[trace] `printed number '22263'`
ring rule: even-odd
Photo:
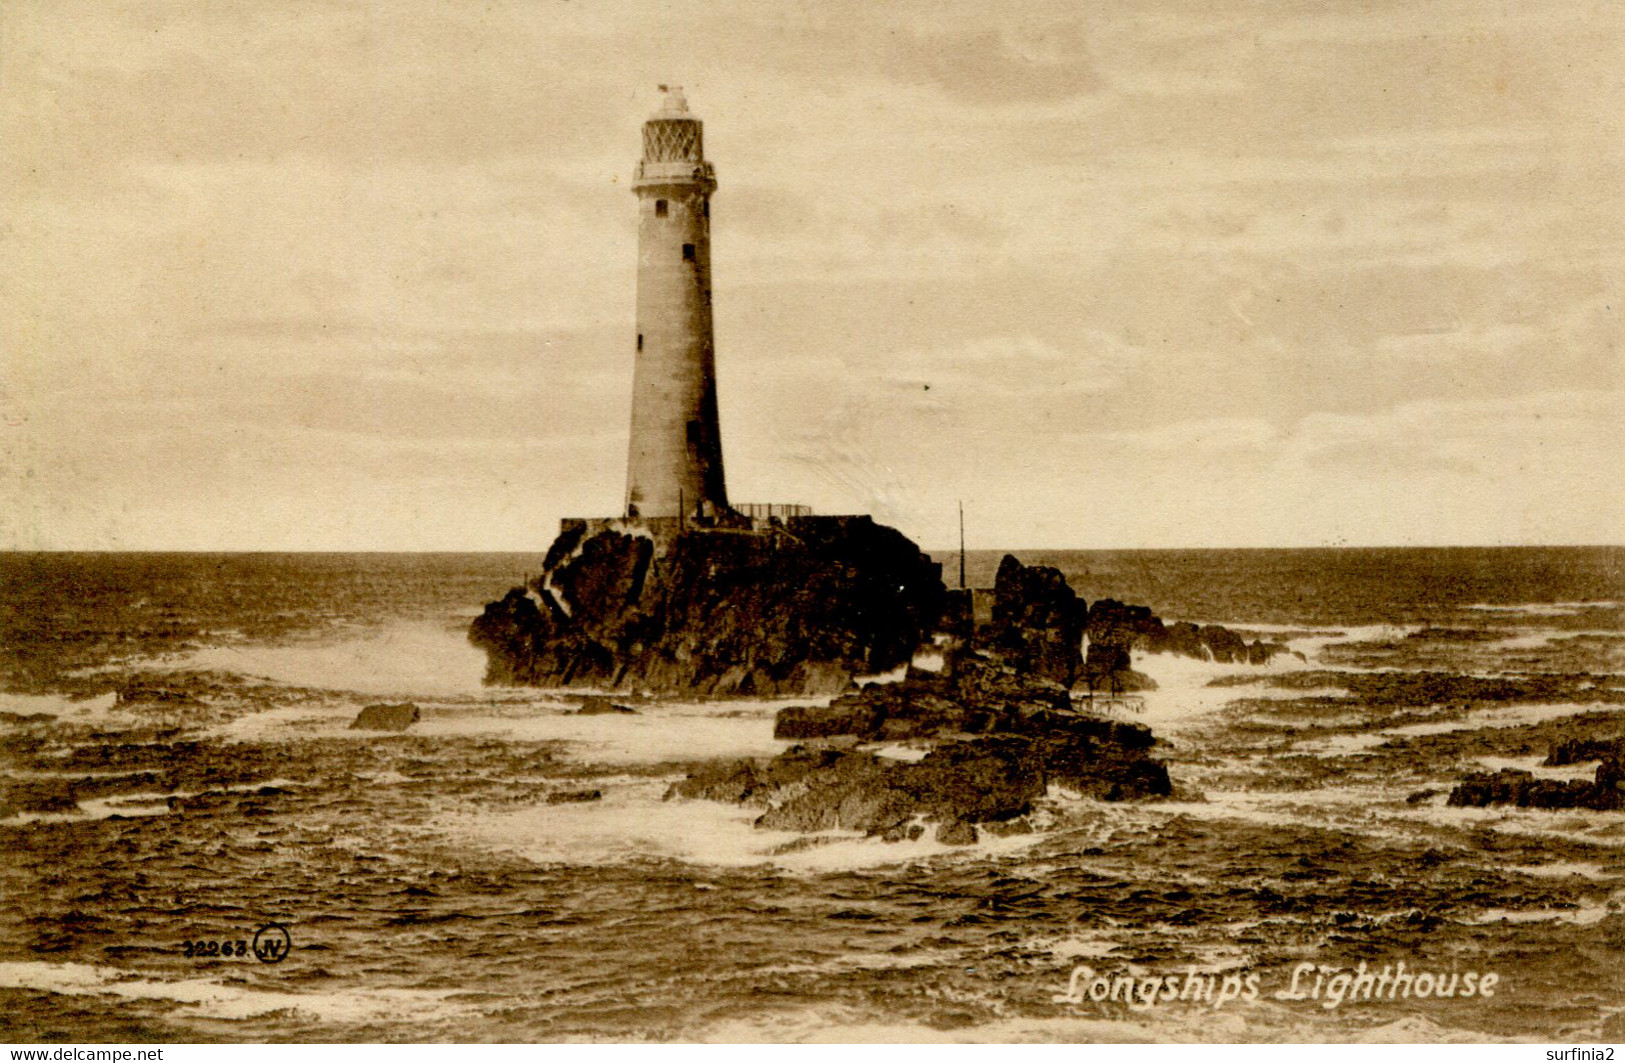
[[[189,940],[182,943],[185,957],[213,957],[230,958],[245,957],[249,955],[249,942],[245,940],[226,941],[204,940]]]

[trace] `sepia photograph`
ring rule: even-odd
[[[1525,1045],[1523,1059],[1610,1060],[1625,1031],[1625,7],[1612,0],[933,0],[878,4],[836,0],[2,0],[0,40],[0,1029],[12,1060],[191,1060],[150,1046],[660,1044]]]

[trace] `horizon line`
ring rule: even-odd
[[[1242,546],[1021,546],[967,547],[964,553],[1069,552],[1116,553],[1143,552],[1363,550],[1625,549],[1625,542],[1617,543],[1551,543],[1337,544]],[[550,546],[530,548],[354,548],[332,547],[315,548],[161,547],[52,547],[36,548],[0,547],[0,555],[55,554],[188,554],[211,555],[393,555],[470,554],[481,555],[546,554]],[[959,546],[931,547],[921,545],[919,549],[928,554],[959,555]]]

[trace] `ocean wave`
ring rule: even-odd
[[[1621,608],[1625,603],[1612,600],[1591,601],[1562,601],[1510,604],[1477,603],[1464,606],[1466,610],[1489,613],[1536,616],[1572,616],[1589,610]]]
[[[1517,703],[1475,710],[1457,718],[1423,722],[1370,731],[1306,738],[1295,744],[1294,751],[1322,757],[1346,756],[1366,752],[1394,740],[1476,730],[1518,727],[1563,718],[1618,714],[1619,707],[1607,703],[1599,704],[1561,702],[1557,703]]]
[[[1268,1000],[1221,1012],[1193,1005],[1158,1010],[1143,1017],[1099,1014],[1101,1005],[1082,1005],[1077,1016],[1047,1018],[1000,1017],[987,1022],[941,1028],[914,1021],[856,1021],[848,1014],[831,1014],[818,1009],[783,1010],[717,1020],[695,1039],[712,1043],[780,1042],[830,1044],[1008,1044],[1017,1043],[1074,1044],[1344,1043],[1484,1043],[1486,1035],[1471,1029],[1443,1025],[1424,1016],[1406,1015],[1372,1027],[1367,1017],[1357,1019],[1315,1009],[1289,1008]]]
[[[423,1023],[464,1010],[448,1004],[452,990],[376,989],[324,989],[317,995],[254,988],[201,978],[160,980],[117,968],[83,963],[0,962],[0,988],[34,990],[65,995],[179,1003],[187,1014],[221,1020],[244,1020],[284,1011],[297,1011],[326,1022],[351,1023],[393,1020]]]
[[[0,712],[12,713],[24,717],[43,715],[54,717],[60,722],[94,723],[105,722],[116,701],[116,696],[111,692],[87,698],[74,698],[57,694],[21,694],[0,692]]]
[[[640,780],[629,785],[611,786],[596,778],[600,801],[533,806],[518,811],[441,817],[431,825],[449,838],[517,855],[536,863],[598,866],[648,860],[672,860],[695,865],[733,868],[768,865],[787,871],[822,873],[858,870],[950,856],[969,858],[1018,852],[1040,840],[1041,834],[995,837],[985,833],[976,846],[949,846],[934,841],[929,830],[918,839],[892,842],[854,832],[832,831],[814,835],[757,829],[753,825],[762,810],[706,801],[662,800],[670,780]]]
[[[485,654],[469,643],[465,635],[437,623],[401,621],[375,628],[342,628],[339,633],[308,637],[294,641],[213,645],[167,657],[160,666],[175,669],[221,671],[297,687],[353,692],[386,697],[430,697],[438,695],[471,695],[484,693]]]

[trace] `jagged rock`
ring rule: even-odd
[[[1625,761],[1625,737],[1560,740],[1552,746],[1548,756],[1543,763],[1547,766],[1566,766],[1594,760],[1606,760]]]
[[[755,823],[762,829],[808,832],[843,830],[879,834],[905,823],[913,815],[907,793],[888,778],[890,765],[872,754],[852,751],[835,751],[832,757],[807,777],[785,790],[789,794],[770,806]]]
[[[1114,678],[1119,685],[1120,693],[1139,693],[1159,690],[1159,686],[1155,679],[1144,673],[1131,668],[1115,673]]]
[[[938,825],[934,835],[936,841],[946,845],[963,846],[976,844],[978,837],[976,827],[963,820],[952,820]]]
[[[627,706],[615,703],[608,698],[597,696],[588,696],[583,698],[581,704],[574,714],[583,716],[621,714],[637,714],[637,710]]]
[[[973,654],[955,655],[947,676],[952,696],[968,705],[985,709],[1001,709],[1007,712],[1027,712],[1045,709],[1069,709],[1071,703],[1067,688],[1054,680],[1017,671]]]
[[[916,763],[898,762],[859,751],[831,751],[818,765],[770,791],[771,807],[756,821],[759,828],[808,832],[843,830],[880,834],[906,825],[920,813],[940,821],[1005,818],[1025,812],[1033,799],[1043,793],[1043,771],[1033,742],[1022,739],[947,742]],[[809,765],[807,750],[794,749],[784,756]]]
[[[1086,623],[1086,632],[1091,645],[1099,644],[1129,648],[1141,641],[1166,640],[1169,631],[1149,607],[1130,605],[1106,597],[1096,601],[1089,608]],[[1195,625],[1184,625],[1193,631]]]
[[[1107,690],[1118,693],[1126,689],[1125,677],[1131,672],[1131,654],[1126,646],[1103,642],[1090,641],[1085,661],[1085,681],[1089,690]]]
[[[747,760],[718,762],[708,765],[669,787],[664,796],[665,801],[674,798],[703,799],[727,803],[747,804],[765,788],[755,762]]]
[[[546,800],[548,804],[582,803],[601,800],[602,795],[601,791],[596,789],[589,790],[568,790],[554,791],[547,794]]]
[[[399,732],[405,730],[420,719],[420,712],[417,706],[411,703],[391,704],[380,703],[365,706],[351,724],[350,729]]]
[[[578,526],[563,533],[550,550],[545,572],[527,588],[516,588],[472,624],[470,640],[487,651],[489,682],[547,686],[581,685],[703,695],[833,694],[850,686],[852,675],[881,673],[907,663],[934,628],[944,604],[940,568],[903,535],[866,517],[788,518],[773,532],[745,532],[720,529],[631,534],[608,530],[587,537]]]
[[[1597,768],[1595,776],[1595,785],[1602,793],[1599,799],[1603,801],[1611,808],[1625,807],[1625,760],[1610,758],[1602,761]]]
[[[1453,806],[1480,807],[1503,804],[1542,809],[1586,809],[1608,811],[1625,809],[1625,768],[1619,761],[1607,760],[1598,766],[1595,781],[1536,779],[1531,772],[1519,769],[1502,769],[1494,773],[1473,773],[1452,790],[1447,803]]]
[[[1082,640],[1088,613],[1086,603],[1077,596],[1058,569],[1044,566],[1027,566],[1011,555],[1003,556],[995,580],[992,621],[984,635],[986,645],[1001,654],[1006,661],[1022,672],[1049,679],[1069,688],[1082,668]]]
[[[813,739],[841,735],[853,735],[867,738],[878,735],[886,710],[885,699],[847,695],[836,699],[828,705],[794,706],[780,710],[775,721],[774,738],[794,740]]]
[[[959,656],[946,674],[912,672],[903,682],[873,685],[835,699],[828,706],[792,706],[779,711],[775,726],[775,738],[800,740],[850,735],[863,741],[896,740],[952,734],[979,734],[997,730],[1022,730],[1022,719],[1039,712],[1070,709],[1070,698],[1065,687],[1048,679],[1023,674],[981,657]]]
[[[900,840],[919,816],[941,824],[1006,822],[1025,815],[1052,784],[1103,800],[1131,800],[1167,796],[1172,786],[1164,765],[1148,756],[1155,737],[1143,726],[1073,712],[1066,689],[1051,680],[1016,672],[994,661],[969,655],[955,658],[950,674],[913,673],[898,683],[870,686],[825,706],[794,706],[779,711],[777,737],[809,740],[768,761],[731,761],[705,766],[670,788],[666,797],[705,798],[766,809],[756,824],[765,829],[811,832],[848,829]],[[851,744],[903,740],[931,745],[922,758],[912,762],[883,758]]]
[[[704,799],[765,807],[773,794],[798,783],[814,773],[835,765],[850,747],[849,743],[845,748],[822,745],[816,748],[797,746],[765,762],[748,759],[711,762],[670,787],[664,795],[666,800],[674,798]]]
[[[1168,653],[1225,663],[1265,664],[1277,654],[1290,651],[1285,644],[1260,640],[1249,643],[1238,634],[1219,625],[1198,625],[1184,621],[1166,624],[1147,607],[1124,604],[1113,599],[1100,599],[1090,607],[1087,628],[1090,648],[1098,644],[1153,653]]]

